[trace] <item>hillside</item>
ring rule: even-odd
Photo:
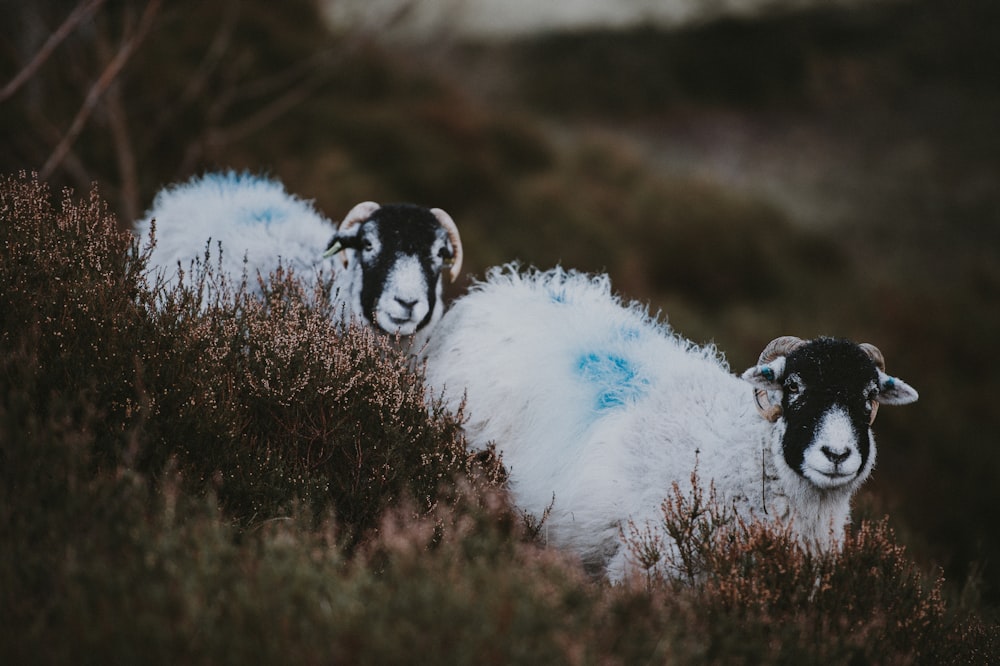
[[[1000,500],[1000,413],[992,406],[1000,394],[1000,172],[998,7],[988,0],[897,2],[870,7],[771,13],[668,29],[645,27],[546,35],[505,42],[385,42],[376,31],[330,35],[308,0],[287,3],[280,14],[260,1],[116,3],[70,34],[22,87],[0,102],[4,204],[2,433],[0,533],[17,536],[2,563],[8,654],[21,658],[56,634],[69,638],[44,661],[68,661],[78,647],[108,646],[104,656],[127,659],[152,639],[158,654],[210,662],[242,635],[276,634],[229,656],[300,657],[282,651],[302,637],[302,659],[403,660],[375,636],[428,637],[430,656],[492,654],[495,661],[531,661],[528,655],[494,651],[518,634],[530,656],[568,662],[648,658],[662,648],[697,662],[726,661],[732,632],[764,663],[803,657],[845,664],[854,657],[904,664],[915,627],[885,636],[886,653],[838,634],[825,612],[843,602],[860,612],[837,620],[864,631],[886,631],[900,617],[921,618],[925,650],[957,663],[995,648],[1000,592],[1000,542],[991,517]],[[751,576],[739,591],[698,589],[687,597],[669,586],[610,592],[537,543],[537,527],[506,510],[493,462],[463,458],[458,416],[426,410],[419,382],[370,337],[323,343],[304,331],[321,306],[291,285],[268,312],[232,302],[204,320],[188,294],[178,294],[175,322],[143,315],[140,252],[112,233],[139,215],[162,185],[217,166],[271,172],[335,220],[359,200],[412,201],[446,208],[462,229],[468,275],[451,297],[489,266],[509,260],[609,272],[617,290],[661,310],[675,328],[698,342],[715,340],[735,368],[751,364],[764,343],[780,333],[841,335],[878,344],[890,367],[922,393],[917,405],[878,416],[879,467],[856,501],[858,569],[875,559],[890,578],[847,580],[875,596],[835,598],[799,624],[789,612],[804,590]],[[395,383],[406,413],[367,413],[380,397],[338,403],[235,391],[260,369],[211,334],[235,327],[244,335],[291,325],[303,347],[340,358],[361,356]],[[421,457],[391,460],[400,474],[353,494],[361,482],[321,466],[299,475],[316,410],[335,421],[347,413],[361,430],[335,433],[344,443],[421,432]],[[1,30],[0,71],[18,72],[66,13],[63,2],[18,4]],[[448,608],[450,627],[474,617],[483,632],[456,637],[426,620],[432,607]],[[720,608],[738,619],[770,584],[782,590],[746,624],[708,621]],[[99,96],[87,97],[129,36],[136,48]],[[903,600],[865,625],[860,613]],[[52,237],[43,234],[61,215],[74,222]],[[715,637],[694,645],[675,626]],[[214,643],[199,627],[232,627]],[[329,647],[319,638],[334,625],[345,627]],[[495,601],[479,609],[482,589],[498,590]],[[316,610],[297,625],[289,618],[304,606]],[[224,590],[232,605],[210,601]],[[43,170],[39,183],[21,170]]]

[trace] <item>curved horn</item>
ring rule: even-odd
[[[885,361],[883,354],[877,347],[869,343],[861,343],[859,346],[872,360],[880,372],[884,374],[886,370]],[[879,402],[873,399],[869,425],[873,424],[877,414],[879,406]]]
[[[338,235],[350,230],[366,221],[381,207],[378,203],[371,201],[365,201],[354,206],[346,215],[339,225],[337,231]],[[348,262],[347,253],[341,253],[341,261],[346,269]]]
[[[795,336],[781,336],[773,340],[765,346],[758,359],[758,365],[766,364],[782,356],[786,356],[805,344],[804,340]],[[754,388],[754,401],[761,416],[771,423],[775,422],[782,415],[782,408],[780,404],[771,404],[767,394],[767,390],[762,388]]]
[[[870,343],[862,343],[858,346],[870,357],[877,367],[880,370],[884,373],[886,370],[885,360],[883,355],[879,349]]]
[[[441,225],[446,231],[453,247],[454,255],[449,272],[450,281],[454,282],[460,274],[463,258],[463,250],[459,232],[457,226],[451,217],[443,210],[439,208],[432,208],[430,212],[435,216]]]
[[[761,353],[757,364],[765,364],[781,356],[786,356],[807,343],[803,340],[795,336],[781,336],[769,342]]]

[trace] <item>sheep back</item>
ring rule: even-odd
[[[515,264],[493,270],[465,296],[457,300],[437,328],[428,348],[427,380],[455,407],[466,397],[467,437],[473,449],[495,443],[509,471],[512,495],[523,510],[539,516],[552,505],[546,528],[550,540],[578,552],[588,564],[603,566],[616,548],[622,520],[653,521],[673,482],[687,480],[697,464],[703,476],[723,484],[742,484],[746,475],[760,475],[759,454],[746,456],[730,447],[738,422],[763,423],[750,409],[750,387],[729,373],[727,364],[713,347],[698,347],[674,334],[666,323],[651,316],[643,305],[623,302],[612,294],[608,278],[561,270],[520,272]]]
[[[134,227],[140,237],[147,236],[154,218],[156,227],[156,245],[150,257],[150,267],[162,270],[168,283],[176,281],[178,264],[186,271],[193,260],[203,259],[208,244],[211,265],[219,262],[218,245],[222,247],[221,268],[228,276],[238,280],[243,274],[245,260],[250,289],[257,290],[257,272],[266,277],[280,265],[309,276],[321,266],[323,250],[335,232],[335,226],[315,210],[312,203],[287,192],[279,181],[245,172],[227,171],[207,174],[163,189],[156,196],[152,207]]]

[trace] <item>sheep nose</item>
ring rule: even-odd
[[[822,453],[827,457],[829,461],[835,464],[839,464],[845,461],[850,455],[850,449],[845,449],[841,451],[835,451],[827,446],[821,448]]]
[[[398,297],[395,297],[395,301],[401,306],[408,312],[411,312],[418,302],[419,299],[413,299],[411,300]]]

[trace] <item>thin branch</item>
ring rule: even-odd
[[[222,62],[229,50],[240,13],[240,1],[230,0],[226,6],[224,15],[198,67],[188,79],[187,85],[168,106],[164,106],[146,134],[145,141],[146,145],[154,145],[178,115],[194,101],[199,99],[208,87],[210,77]]]
[[[250,116],[228,127],[211,129],[205,132],[205,142],[211,150],[244,138],[278,120],[281,116],[304,102],[328,81],[333,64],[346,60],[371,37],[361,34],[332,49],[328,49],[312,55],[269,77],[259,79],[233,88],[229,97],[220,97],[216,116],[220,118],[233,99],[251,99],[264,96],[272,100],[263,106]],[[280,95],[274,96],[281,88],[286,88]],[[296,85],[290,85],[296,79],[300,79]],[[205,151],[198,147],[198,154]],[[189,156],[194,158],[194,154],[189,151]]]
[[[67,153],[61,165],[64,174],[74,181],[78,190],[82,192],[88,191],[92,184],[93,179],[80,157],[71,149]],[[61,138],[61,132],[54,123],[35,112],[34,128],[42,135],[44,140],[51,145],[56,143]]]
[[[78,4],[66,19],[50,36],[35,55],[33,59],[0,90],[0,102],[4,101],[16,93],[18,89],[33,77],[62,41],[72,33],[78,25],[95,13],[106,0],[88,0],[90,2]]]
[[[107,90],[104,97],[104,106],[115,154],[117,159],[121,186],[119,197],[120,209],[124,219],[130,221],[137,219],[139,214],[139,199],[137,169],[136,161],[127,121],[127,113],[122,99],[120,82],[114,80]],[[97,37],[96,47],[102,61],[107,62],[114,56],[106,34],[103,30]]]
[[[39,171],[39,177],[46,180],[60,164],[82,131],[101,98],[117,77],[151,26],[162,0],[150,0],[145,9],[135,32],[125,40],[117,53],[90,89],[81,107],[66,133],[49,158]]]
[[[287,91],[282,95],[260,109],[256,113],[229,127],[217,130],[213,138],[215,143],[224,144],[239,140],[267,126],[295,107],[307,100],[314,91],[322,85],[326,77],[318,76],[312,78]]]

